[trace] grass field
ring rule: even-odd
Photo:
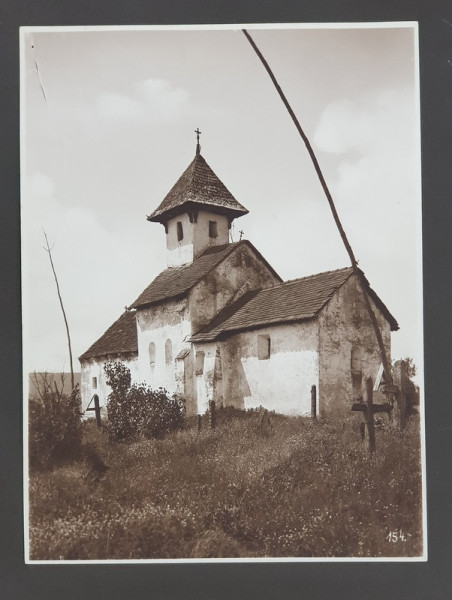
[[[358,432],[359,417],[353,417],[343,422],[313,422],[309,419],[272,416],[273,432],[263,432],[257,412],[228,414],[220,409],[216,429],[212,431],[204,424],[203,429],[189,428],[160,440],[143,440],[128,444],[112,442],[90,422],[84,425],[84,458],[48,471],[35,471],[30,474],[30,559],[37,560],[269,557],[351,557],[418,556],[422,554],[421,481],[418,419],[412,417],[404,433],[387,426],[377,429],[377,453],[369,457]]]

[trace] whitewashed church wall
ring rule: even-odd
[[[190,309],[193,332],[197,332],[200,328],[210,322],[212,318],[228,304],[237,300],[248,291],[272,286],[279,283],[275,276],[246,244],[239,246],[224,260],[195,286],[190,293]]]
[[[319,315],[320,347],[320,374],[319,407],[321,413],[348,412],[352,404],[362,393],[362,384],[365,377],[372,377],[374,382],[382,361],[374,330],[366,310],[361,289],[356,280],[356,276],[352,275],[336,293]],[[389,361],[390,361],[391,339],[390,325],[372,300],[370,299],[372,307],[378,322]],[[376,400],[380,400],[376,394]]]
[[[193,238],[194,248],[193,253],[195,257],[199,256],[203,251],[212,246],[223,245],[229,243],[229,234],[228,219],[226,216],[203,211],[199,211],[196,226],[194,229],[194,240]],[[209,232],[209,221],[212,221],[216,223],[217,234],[216,237],[210,237]]]
[[[197,215],[197,219],[196,223],[191,223],[187,213],[182,213],[168,220],[166,237],[167,247],[167,262],[168,266],[179,266],[190,262],[209,247],[226,244],[229,242],[229,236],[228,219],[226,216],[204,211],[199,211]],[[209,225],[209,221],[216,222],[216,236],[210,237]],[[179,222],[183,236],[181,240],[178,239],[178,224]]]
[[[189,341],[191,330],[186,298],[181,300],[170,300],[163,304],[142,309],[137,311],[138,354],[138,366],[140,381],[155,389],[161,387],[172,393],[178,391],[176,367],[176,357],[183,348],[189,348]],[[171,339],[171,355],[169,361],[165,349],[166,342]]]
[[[102,360],[94,359],[86,360],[81,363],[81,387],[82,411],[85,411],[90,402],[94,394],[98,395],[101,408],[105,410],[110,389],[106,382],[106,375],[104,369],[105,365],[111,363],[120,362],[130,370],[131,374],[132,383],[139,381],[138,366],[138,357],[121,358],[112,356],[101,359]],[[84,417],[94,417],[94,412],[84,413]],[[94,400],[90,405],[94,407]]]
[[[194,253],[194,239],[193,225],[190,221],[187,213],[183,213],[167,221],[167,228],[168,231],[166,235],[167,249],[167,263],[168,267],[175,266],[179,266],[193,261]],[[182,226],[183,236],[183,240],[178,240],[177,224],[179,221]]]
[[[217,383],[216,378],[218,375],[216,368],[216,353],[217,343],[194,344],[195,373],[197,402],[197,410],[198,414],[203,414],[208,410],[210,401],[215,399],[217,406],[221,406],[221,402],[219,399],[215,388]],[[199,353],[202,353],[202,360],[199,360]]]
[[[262,406],[266,409],[289,415],[309,415],[311,408],[311,385],[319,386],[318,337],[318,324],[314,321],[300,323],[282,324],[238,334],[221,343],[222,373],[225,404],[247,409]],[[259,358],[259,340],[269,339],[269,358]]]

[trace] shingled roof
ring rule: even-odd
[[[137,308],[156,303],[172,298],[184,295],[205,276],[218,265],[240,245],[247,245],[280,281],[279,276],[269,264],[248,240],[242,240],[242,241],[209,248],[199,257],[189,264],[177,267],[169,267],[157,276],[135,301],[130,308]]]
[[[352,267],[348,267],[286,282],[257,292],[250,292],[241,298],[234,304],[227,307],[205,327],[192,337],[192,341],[201,342],[214,340],[239,331],[280,323],[306,320],[315,317],[337,291],[353,273]],[[369,294],[388,320],[392,330],[398,329],[397,323],[386,307],[369,285],[362,273]]]
[[[126,311],[119,317],[95,343],[83,354],[79,358],[80,361],[107,355],[116,355],[128,353],[138,353],[137,334],[135,311]]]
[[[248,210],[237,201],[213,171],[200,154],[196,154],[194,159],[184,172],[158,207],[147,219],[151,221],[163,223],[180,212],[192,208],[199,208],[207,207],[214,212],[225,213],[234,218],[248,213]]]

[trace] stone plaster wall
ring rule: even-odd
[[[180,390],[180,375],[176,377],[176,357],[183,348],[189,349],[190,345],[187,341],[191,332],[187,302],[186,298],[179,300],[170,300],[162,304],[141,309],[137,311],[138,344],[138,364],[140,381],[145,383],[153,388],[163,387],[172,393]],[[171,361],[167,364],[165,358],[165,344],[168,338],[172,343],[172,354]],[[155,345],[155,362],[152,368],[150,362],[149,346],[152,341]]]
[[[175,360],[176,380],[176,392],[184,397],[186,402],[186,414],[188,417],[196,415],[198,411],[194,365],[194,351],[192,349],[181,359]]]
[[[199,211],[196,224],[194,224],[194,257],[197,257],[209,247],[227,244],[229,241],[229,226],[228,219],[226,216],[203,211]],[[215,221],[217,224],[217,237],[213,238],[209,237],[209,221]]]
[[[216,365],[216,355],[217,343],[199,344],[194,346],[195,366],[196,364],[196,355],[199,351],[204,353],[204,361],[202,374],[195,372],[197,403],[197,410],[198,414],[203,414],[208,410],[210,401],[215,400],[217,407],[222,406],[222,396],[218,394],[218,379],[221,379],[221,374],[215,369]]]
[[[120,362],[130,369],[131,373],[132,382],[139,383],[138,362],[138,357],[131,355],[117,356],[104,357],[101,359],[92,359],[81,361],[81,387],[82,409],[84,411],[90,402],[94,394],[98,395],[101,408],[105,411],[110,388],[106,383],[106,376],[104,370],[104,366],[109,363]],[[92,386],[93,376],[97,378],[97,389]],[[94,412],[89,412],[84,415],[86,417],[94,416]],[[93,408],[94,403],[90,404]]]
[[[310,415],[311,405],[311,386],[316,385],[318,390],[319,380],[318,353],[318,326],[314,320],[298,323],[277,325],[252,331],[239,333],[221,343],[221,358],[224,404],[247,409],[261,406],[279,413],[291,415]],[[266,359],[258,359],[258,335],[268,335],[270,339],[270,357]]]
[[[323,309],[319,316],[320,364],[319,362],[320,384],[318,395],[320,414],[348,413],[351,404],[361,392],[361,385],[364,378],[370,376],[375,380],[381,360],[375,334],[364,304],[363,297],[355,276],[351,276]],[[390,361],[390,325],[371,300],[371,304],[380,327],[388,358]],[[352,351],[354,347],[359,349],[361,366],[352,370]],[[381,400],[376,396],[376,401]]]
[[[191,223],[187,213],[183,213],[170,219],[167,224],[168,231],[166,235],[167,249],[167,262],[168,266],[179,266],[191,262],[207,248],[213,246],[227,244],[229,240],[228,218],[226,216],[199,210],[196,223]],[[215,221],[217,224],[217,237],[213,238],[209,237],[209,221]],[[181,222],[183,229],[183,239],[179,241],[177,237],[177,222]]]
[[[274,275],[247,245],[240,245],[224,260],[190,291],[190,311],[193,333],[197,332],[203,326],[210,322],[212,318],[228,304],[238,299],[247,291],[257,289],[269,287],[279,283]]]
[[[175,266],[179,266],[193,261],[193,225],[190,221],[187,213],[183,213],[169,220],[167,224],[168,231],[166,235],[167,251],[167,263],[168,267]],[[183,229],[183,238],[180,242],[177,237],[177,222],[181,222]]]

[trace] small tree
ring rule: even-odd
[[[185,409],[183,399],[175,395],[171,396],[165,389],[152,390],[144,384],[131,384],[130,370],[121,363],[106,364],[104,368],[107,377],[106,383],[112,388],[107,400],[108,422],[107,430],[110,438],[117,441],[130,439],[138,435],[142,435],[147,438],[155,438],[162,437],[167,433],[182,426]]]
[[[82,443],[81,400],[78,384],[68,397],[60,391],[55,382],[53,388],[47,375],[43,374],[39,380],[37,375],[35,379],[38,395],[30,399],[29,410],[29,453],[30,467],[40,469],[51,469],[56,465],[79,457]]]
[[[70,334],[69,327],[66,314],[64,307],[59,285],[59,283],[54,265],[52,255],[47,236],[44,230],[43,231],[46,242],[46,246],[44,249],[48,254],[50,262],[56,285],[60,305],[63,315],[66,331],[68,343],[69,357],[70,361],[71,383],[72,390],[74,388],[74,375],[72,354],[72,350]]]
[[[413,358],[409,357],[407,357],[402,360],[405,362],[406,373],[407,377],[411,380],[416,376],[417,370]]]
[[[131,383],[131,376],[130,371],[120,362],[105,365],[104,370],[107,376],[106,383],[110,386],[111,390],[107,400],[108,422],[107,430],[109,435],[112,439],[119,440],[131,437],[136,433],[135,414],[128,394]]]

